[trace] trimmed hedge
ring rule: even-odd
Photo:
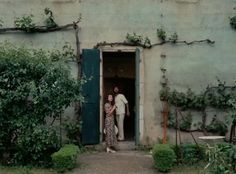
[[[77,157],[80,152],[79,147],[73,144],[68,144],[61,148],[59,151],[52,154],[53,169],[54,169],[58,172],[63,172],[74,169],[76,165],[76,163]]]
[[[171,145],[165,144],[156,144],[153,148],[153,154],[152,154],[154,161],[154,165],[156,169],[161,172],[167,172],[171,170],[173,165],[174,164],[176,160],[176,156],[174,150],[169,146]]]

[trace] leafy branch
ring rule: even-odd
[[[174,43],[172,41],[168,41],[162,42],[151,44],[147,46],[146,44],[140,43],[131,43],[126,41],[120,42],[110,42],[102,41],[104,42],[100,42],[95,45],[94,48],[98,48],[102,46],[112,46],[110,47],[117,46],[138,46],[149,49],[153,48],[154,46],[158,46],[170,43]],[[213,44],[216,42],[209,39],[203,39],[201,40],[185,41],[186,40],[180,41],[176,41],[175,44],[181,44],[192,45],[198,43],[202,43]]]
[[[203,110],[208,106],[209,106],[222,109],[232,108],[236,107],[236,105],[233,99],[235,98],[236,94],[235,90],[236,86],[226,86],[225,83],[218,80],[218,84],[219,85],[210,87],[208,86],[203,92],[199,94],[194,93],[191,89],[188,89],[185,93],[183,92],[179,92],[175,90],[171,91],[170,90],[169,88],[165,88],[163,89],[159,92],[160,98],[160,100],[166,100],[172,105],[178,107],[180,107],[185,110],[186,109],[192,109]]]
[[[45,21],[45,26],[46,24],[47,28],[53,28],[58,26],[55,21],[54,18],[53,13],[49,8],[45,8],[44,11],[45,15],[49,16],[48,17]]]
[[[230,24],[233,29],[236,29],[236,15],[234,16],[229,18],[230,20]],[[234,10],[236,10],[236,7],[234,7]]]
[[[15,20],[15,27],[5,28],[2,27],[4,22],[0,19],[0,34],[10,32],[15,32],[36,33],[45,33],[59,31],[68,29],[72,27],[73,27],[75,33],[76,45],[76,52],[74,55],[74,50],[68,45],[64,46],[62,51],[62,55],[61,52],[57,50],[56,51],[51,53],[50,58],[51,56],[52,60],[56,61],[62,57],[76,59],[78,70],[77,79],[80,80],[82,79],[81,61],[80,44],[79,33],[80,27],[79,29],[78,23],[81,22],[82,17],[80,15],[77,21],[74,21],[71,23],[59,26],[55,21],[53,14],[53,12],[48,8],[44,8],[44,13],[47,17],[44,22],[46,26],[37,26],[33,21],[33,15],[24,16]],[[81,120],[81,103],[79,102],[75,102],[75,110],[77,122]]]
[[[166,33],[163,28],[159,28],[161,29],[157,29],[157,36],[162,42],[166,41]]]
[[[16,27],[19,28],[20,28],[27,32],[30,32],[34,30],[36,25],[33,21],[33,17],[35,17],[31,14],[27,16],[25,14],[24,16],[20,18],[16,18],[16,20],[14,22]]]
[[[82,20],[81,15],[78,19],[78,20],[68,24],[59,26],[55,21],[54,18],[53,13],[49,8],[45,8],[44,11],[44,12],[47,17],[45,21],[45,26],[38,26],[34,23],[33,18],[34,16],[31,14],[27,16],[27,15],[22,16],[24,17],[19,18],[19,17],[14,21],[15,25],[15,27],[4,27],[6,28],[1,27],[0,30],[0,34],[2,33],[11,32],[15,32],[22,31],[28,33],[42,33],[53,32],[67,29],[68,28],[73,27],[75,30],[78,26],[76,25]],[[3,21],[0,21],[0,26],[2,26]]]
[[[22,28],[20,27],[4,28],[0,28],[0,33],[7,32],[15,32],[19,31],[34,33],[42,33],[53,32],[57,31],[64,30],[71,27],[76,28],[76,26],[81,20],[81,18],[77,19],[79,20],[73,22],[69,24],[59,26],[51,28],[49,28],[46,26],[36,26],[33,28],[29,30],[29,29]]]
[[[233,29],[236,29],[236,16],[234,16],[230,18],[230,24]]]
[[[152,44],[151,45],[151,40],[147,37],[144,39],[142,35],[139,35],[134,32],[135,33],[131,34],[127,33],[126,38],[126,40],[122,42],[109,42],[111,43],[105,42],[107,41],[97,43],[94,47],[95,48],[97,48],[101,46],[112,46],[110,47],[117,46],[139,46],[145,48],[151,49],[152,47],[167,44],[169,43],[174,44],[182,44],[191,45],[197,43],[204,43],[213,44],[216,42],[209,39],[198,40],[190,41],[190,42],[185,40],[181,41],[178,40],[178,36],[176,32],[171,35],[167,41],[167,37],[166,33],[163,28],[159,28],[161,29],[157,29],[157,37],[159,38],[160,42]]]
[[[0,19],[0,29],[3,25],[3,21],[4,20]]]

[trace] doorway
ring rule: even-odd
[[[108,52],[102,52],[102,56],[103,62],[102,70],[103,74],[102,73],[103,79],[103,92],[102,94],[104,98],[103,99],[104,103],[106,100],[106,96],[109,94],[113,94],[113,90],[114,86],[118,86],[120,90],[120,92],[124,94],[127,99],[129,104],[130,116],[128,117],[126,116],[124,120],[124,130],[125,140],[128,141],[134,141],[135,139],[135,122],[137,115],[136,117],[135,110],[135,96],[136,92],[135,83],[136,72],[135,65],[135,52],[112,52],[106,51]],[[104,126],[104,115],[103,113],[102,126]]]

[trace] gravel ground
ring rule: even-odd
[[[112,153],[114,154],[102,152],[90,152],[82,154],[79,158],[78,163],[78,167],[71,172],[70,174],[156,174],[157,172],[153,167],[153,161],[151,155],[145,152],[135,151],[119,151],[116,153]]]

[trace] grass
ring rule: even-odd
[[[51,169],[45,169],[30,167],[6,167],[0,166],[0,174],[57,174],[57,172],[56,172]],[[204,168],[206,164],[204,163],[198,163],[195,165],[191,166],[183,165],[175,166],[168,174],[203,174],[210,174],[205,171],[205,173],[204,173],[203,168]],[[90,166],[82,166],[82,168],[86,168]],[[81,170],[81,166],[79,167],[77,167],[77,169],[80,168]],[[156,169],[157,173],[161,174]]]
[[[43,169],[30,167],[6,167],[0,166],[0,174],[56,174],[56,172],[52,170],[48,169],[47,171],[47,169]]]
[[[206,163],[204,162],[200,162],[196,163],[197,164],[190,166],[192,165],[182,165],[176,166],[172,169],[170,173],[167,174],[210,174],[210,172],[209,171],[205,171],[204,168],[206,165]]]
[[[169,174],[202,174],[203,172],[203,168],[198,166],[176,166],[178,167],[174,167]]]

